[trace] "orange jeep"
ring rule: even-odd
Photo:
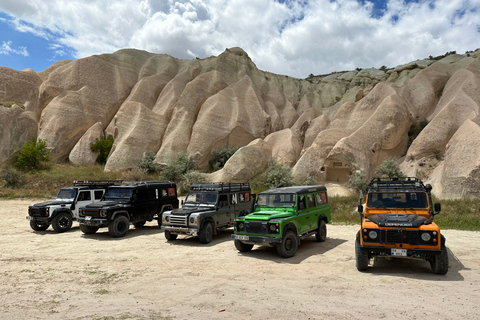
[[[440,212],[441,208],[440,202],[432,206],[431,184],[424,185],[419,178],[411,177],[407,178],[375,178],[370,181],[367,191],[365,211],[361,204],[357,207],[361,217],[361,227],[356,237],[355,249],[356,259],[356,266],[359,271],[365,271],[368,267],[370,259],[375,257],[396,258],[415,258],[425,260],[429,262],[434,273],[442,275],[448,273],[448,255],[445,243],[445,239],[437,225],[433,222],[434,216]],[[363,198],[362,192],[360,198],[362,204]]]

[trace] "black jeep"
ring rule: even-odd
[[[100,227],[108,227],[109,232],[112,237],[124,237],[127,233],[129,229],[129,224],[132,223],[136,228],[140,228],[148,221],[157,220],[160,228],[162,221],[162,215],[164,211],[178,208],[179,204],[177,197],[176,185],[174,182],[148,181],[136,181],[132,182],[125,182],[120,186],[111,187],[100,202],[90,204],[80,209],[78,221],[80,224],[80,229],[86,234],[90,234],[95,233]]]

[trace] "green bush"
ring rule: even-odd
[[[3,171],[0,177],[2,179],[6,181],[6,187],[9,187],[14,188],[20,186],[24,183],[26,179],[24,175],[16,171],[7,169]]]
[[[225,164],[229,159],[239,148],[235,147],[230,148],[226,147],[222,147],[224,148],[216,149],[212,149],[211,154],[213,155],[213,159],[209,161],[209,164],[212,170],[215,171],[219,170],[224,167]]]
[[[139,168],[146,173],[150,173],[149,174],[158,172],[159,168],[154,162],[155,158],[155,154],[151,151],[147,151],[139,162],[138,165]]]
[[[406,176],[401,170],[395,158],[391,158],[387,159],[378,167],[376,171],[376,175],[378,175],[381,177],[396,178],[405,178]]]
[[[353,174],[349,176],[349,187],[352,188],[356,189],[358,191],[362,191],[365,196],[366,192],[369,182],[365,174],[357,171],[353,173]]]
[[[206,181],[204,176],[199,172],[195,170],[187,172],[183,176],[183,180],[179,183],[178,188],[178,189],[179,194],[186,194],[190,189],[190,185],[192,184],[201,183],[205,183]]]
[[[107,139],[103,138],[97,139],[94,142],[90,144],[90,148],[92,152],[99,152],[99,154],[96,159],[96,162],[100,164],[105,164],[114,142],[113,136],[112,135],[108,135]]]
[[[292,176],[291,169],[283,164],[278,162],[272,157],[269,161],[268,166],[266,170],[263,175],[264,175],[264,179],[265,183],[269,188],[273,188],[286,187],[294,185],[294,181]]]
[[[176,181],[174,182],[179,183],[184,180],[184,175],[190,171],[195,170],[196,165],[192,157],[185,152],[178,154],[176,158],[163,170],[160,176],[162,180]]]
[[[46,141],[39,139],[38,141],[34,138],[30,139],[32,140],[27,141],[25,145],[21,148],[14,161],[14,166],[19,169],[23,171],[33,171],[41,168],[42,164],[50,160],[50,152],[46,148]]]

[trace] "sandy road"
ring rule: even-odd
[[[230,237],[232,230],[224,230],[208,245],[201,245],[196,238],[179,237],[177,241],[167,242],[154,221],[139,229],[132,228],[125,239],[112,239],[105,228],[93,235],[84,235],[75,223],[73,230],[59,235],[50,228],[44,232],[33,232],[25,218],[28,205],[41,200],[0,200],[0,214],[2,225],[0,232],[0,319],[218,319],[480,319],[480,233],[451,230],[444,231],[449,251],[450,269],[446,276],[432,274],[429,264],[423,261],[403,260],[388,261],[380,259],[364,274],[355,269],[354,242],[357,226],[328,225],[328,240],[318,244],[313,237],[302,242],[296,256],[290,259],[281,259],[274,248],[256,247],[250,253],[242,254],[237,252]]]

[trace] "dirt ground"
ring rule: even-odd
[[[0,200],[0,215],[3,226],[0,231],[0,319],[260,319],[480,319],[480,232],[445,230],[450,262],[449,274],[442,276],[433,274],[428,263],[414,260],[377,260],[367,272],[358,272],[355,267],[354,242],[357,226],[328,225],[328,240],[323,243],[316,242],[314,237],[303,241],[296,255],[289,259],[279,258],[275,248],[257,247],[247,254],[238,253],[231,239],[232,229],[223,231],[208,245],[201,245],[196,238],[179,237],[176,241],[168,242],[154,220],[141,229],[131,228],[126,238],[112,239],[105,228],[93,235],[84,235],[75,222],[73,230],[59,235],[50,228],[43,232],[33,232],[26,218],[28,205],[42,200]]]

